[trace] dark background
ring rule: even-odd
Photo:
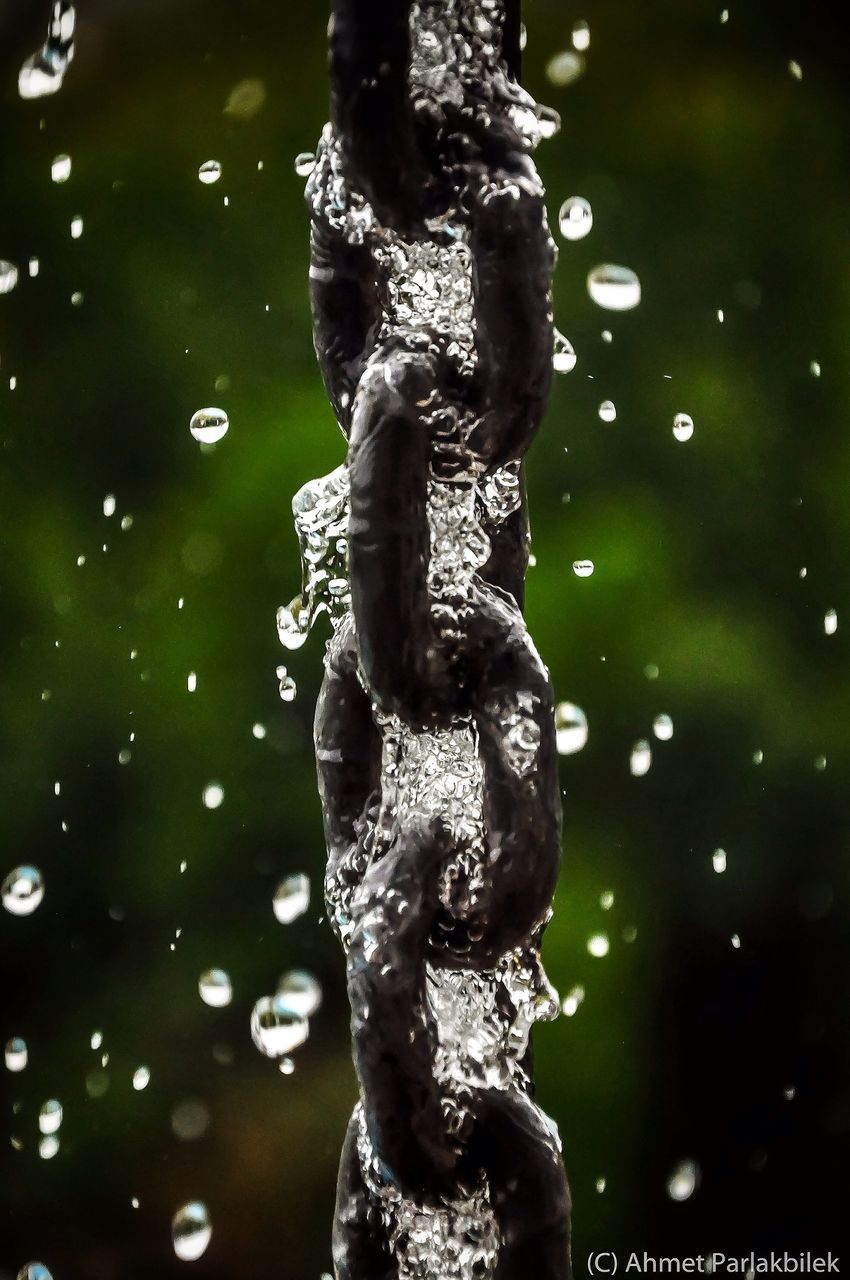
[[[329,1234],[337,1153],[354,1095],[340,954],[320,918],[323,852],[310,739],[323,636],[289,656],[276,643],[273,610],[299,588],[290,495],[343,460],[343,449],[312,358],[306,290],[308,224],[292,157],[313,146],[326,115],[325,5],[248,0],[80,0],[76,59],[57,98],[20,102],[16,70],[43,38],[47,4],[3,0],[0,9],[0,254],[20,267],[18,288],[0,299],[0,876],[21,862],[40,866],[48,889],[41,908],[24,920],[0,911],[0,1037],[25,1036],[31,1063],[21,1076],[0,1071],[0,1277],[38,1257],[62,1280],[184,1275],[169,1243],[172,1212],[191,1197],[208,1202],[215,1231],[198,1276],[275,1275],[311,1280],[330,1269]],[[529,465],[535,564],[528,577],[528,619],[562,698],[582,705],[591,725],[587,748],[564,760],[565,860],[545,962],[562,995],[583,983],[585,1003],[536,1035],[539,1099],[560,1125],[573,1191],[578,1274],[589,1249],[714,1250],[840,1248],[848,1206],[850,1009],[847,739],[848,531],[848,88],[837,6],[732,0],[725,25],[719,0],[528,1],[525,82],[563,115],[563,132],[539,151],[554,226],[561,199],[578,193],[592,200],[596,224],[586,241],[561,245],[555,319],[579,353],[576,371],[560,379]],[[326,999],[288,1078],[255,1051],[247,1029],[251,1006],[293,965],[314,972]],[[598,310],[585,294],[586,271],[604,260],[628,263],[643,279],[642,306],[622,317]],[[544,72],[580,17],[592,28],[583,76],[556,89]],[[275,883],[293,870],[310,874],[314,904],[287,928],[270,911]],[[208,455],[188,435],[189,416],[209,403],[229,410],[230,435]],[[629,775],[629,751],[662,711],[676,724],[644,778]],[[212,965],[231,973],[236,995],[229,1010],[208,1009],[197,996],[198,973]],[[40,1160],[36,1112],[53,1095],[65,1105],[59,1155]],[[187,1143],[172,1133],[172,1109],[195,1098],[211,1113],[205,1135]],[[667,1178],[681,1159],[698,1161],[701,1183],[685,1204],[667,1196]],[[224,110],[236,84],[259,80],[266,99],[250,118]],[[299,683],[294,704],[278,701],[274,668],[284,661]],[[696,420],[692,441],[674,442],[671,418],[681,409]],[[74,159],[70,181],[54,186],[49,162],[62,151]],[[219,184],[201,186],[197,166],[214,157],[224,166]],[[213,779],[226,789],[220,810],[205,810],[200,792]],[[587,937],[602,930],[611,938],[606,958],[588,955]],[[153,1073],[144,1093],[130,1087],[140,1063]],[[617,422],[600,423],[596,406],[615,400]],[[587,556],[597,570],[579,581],[570,565]],[[826,610],[838,609],[838,633],[824,635]],[[729,854],[724,875],[711,869],[716,847]],[[74,214],[86,222],[79,242],[68,236]]]

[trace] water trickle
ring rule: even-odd
[[[649,741],[641,738],[633,747],[630,758],[630,771],[633,777],[640,777],[646,775],[651,767],[652,759],[652,753]]]
[[[212,1227],[207,1207],[202,1201],[190,1201],[175,1212],[172,1222],[172,1240],[175,1254],[180,1260],[195,1261],[202,1257],[210,1243],[212,1232]]]
[[[641,299],[641,285],[638,277],[634,271],[627,267],[614,264],[601,264],[591,270],[587,278],[587,287],[589,295],[594,302],[604,309],[614,311],[626,311],[637,307]]]
[[[677,413],[674,418],[672,431],[676,440],[680,442],[686,442],[692,438],[694,430],[694,425],[692,417],[685,413]]]
[[[611,400],[605,400],[600,405],[598,411],[599,418],[604,422],[611,423],[616,419],[617,413],[616,407]]]
[[[582,750],[588,739],[588,722],[584,711],[572,702],[560,702],[555,709],[556,744],[558,753],[562,755],[570,755]]]
[[[580,196],[573,196],[565,200],[559,211],[559,228],[562,236],[567,240],[573,242],[578,241],[586,237],[592,228],[593,222],[593,215],[590,203],[584,198]]]
[[[211,968],[201,973],[198,984],[198,988],[201,999],[207,1006],[219,1008],[228,1006],[231,1002],[233,997],[232,982],[227,972],[219,968]]]
[[[565,336],[555,329],[554,334],[553,367],[557,373],[569,373],[576,367],[577,357],[572,344]]]
[[[135,1091],[141,1091],[145,1089],[150,1082],[151,1074],[147,1066],[142,1065],[135,1070],[132,1079],[132,1086]]]
[[[54,183],[59,184],[65,183],[70,178],[72,167],[72,161],[70,156],[66,154],[60,154],[55,157],[51,164],[51,178]]]
[[[1,896],[4,908],[11,914],[18,916],[27,916],[33,913],[43,900],[45,889],[41,872],[33,866],[24,865],[16,868],[7,875],[2,884]]]
[[[284,878],[277,887],[273,901],[273,911],[278,921],[283,924],[291,923],[305,913],[309,906],[310,898],[310,881],[304,873],[295,873]]]
[[[588,559],[574,561],[572,566],[574,574],[580,578],[588,578],[593,574],[595,569],[594,562]]]
[[[16,1073],[23,1071],[26,1067],[28,1062],[28,1049],[23,1037],[13,1037],[6,1042],[4,1055],[6,1068],[11,1072]]]
[[[202,184],[209,185],[216,183],[220,179],[222,172],[222,166],[217,160],[208,160],[200,165],[198,172],[198,178]]]
[[[672,718],[666,714],[660,714],[653,720],[653,732],[656,738],[662,741],[667,741],[671,739],[673,735],[674,729]]]
[[[230,425],[227,413],[220,408],[210,407],[196,411],[190,421],[190,433],[195,440],[203,444],[215,444],[222,440],[227,433]]]
[[[0,295],[10,293],[16,286],[18,279],[18,269],[16,265],[9,261],[4,259],[0,259]]]
[[[252,1040],[260,1052],[271,1058],[281,1058],[305,1043],[309,1034],[309,1020],[292,1009],[285,995],[277,994],[260,998],[256,1003],[252,1012],[250,1025]]]
[[[294,1015],[309,1018],[320,1008],[322,1000],[322,989],[317,979],[306,970],[292,970],[283,975],[278,983],[277,994]]]
[[[700,1177],[699,1165],[692,1158],[682,1161],[673,1171],[667,1181],[667,1191],[670,1198],[675,1201],[682,1202],[688,1200],[697,1188]]]
[[[217,782],[211,782],[204,787],[202,794],[202,801],[204,806],[210,810],[215,810],[219,808],[223,802],[225,793],[223,787]]]

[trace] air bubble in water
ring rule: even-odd
[[[630,758],[630,771],[633,777],[640,777],[646,775],[651,767],[652,759],[651,745],[647,739],[641,739],[633,747]]]
[[[190,1201],[176,1212],[172,1220],[172,1238],[175,1254],[180,1260],[195,1261],[202,1257],[210,1243],[212,1232],[212,1226],[206,1205],[200,1201]]]
[[[256,1002],[251,1017],[251,1033],[253,1042],[260,1052],[271,1058],[280,1058],[290,1053],[305,1042],[309,1033],[309,1020],[291,1010],[285,996],[277,995],[263,997]]]
[[[220,807],[223,802],[225,793],[223,787],[218,782],[211,782],[204,787],[202,794],[202,802],[207,809],[214,810]]]
[[[295,157],[294,166],[296,175],[306,177],[310,175],[315,167],[316,163],[316,155],[312,152],[301,152]]]
[[[305,913],[309,906],[310,898],[310,885],[308,877],[302,873],[295,873],[284,878],[277,887],[273,901],[273,909],[275,916],[280,923],[287,924],[291,923]]]
[[[641,287],[639,279],[634,271],[626,267],[613,264],[601,264],[591,270],[587,278],[587,287],[589,295],[594,302],[604,309],[614,311],[626,311],[635,308],[641,300]]]
[[[582,750],[588,739],[588,722],[584,712],[578,705],[568,702],[560,702],[555,709],[555,723],[557,752],[562,755],[570,755]]]
[[[574,196],[565,200],[559,211],[559,228],[562,236],[567,240],[573,242],[583,239],[592,230],[593,220],[593,215],[590,203],[584,198],[580,196]]]
[[[680,442],[685,442],[691,439],[694,431],[694,425],[692,417],[686,413],[677,413],[674,418],[672,431],[675,439]]]
[[[598,414],[601,420],[607,423],[613,422],[616,418],[617,414],[616,407],[611,400],[605,400],[599,405]]]
[[[39,1129],[42,1134],[47,1135],[56,1133],[61,1126],[63,1114],[61,1103],[56,1099],[49,1099],[40,1108],[38,1120]]]
[[[57,184],[61,184],[67,181],[70,177],[72,166],[72,161],[70,156],[66,154],[60,154],[54,158],[51,164],[51,177],[53,182]]]
[[[27,1067],[28,1057],[28,1049],[23,1037],[13,1037],[6,1042],[5,1049],[5,1067],[11,1072],[15,1073],[23,1071]]]
[[[17,1280],[53,1280],[52,1274],[45,1265],[39,1262],[31,1262],[20,1269],[17,1275]]]
[[[322,992],[319,982],[312,974],[303,970],[291,970],[282,976],[278,984],[277,994],[292,1013],[298,1016],[308,1018],[314,1014],[321,1004]]]
[[[227,433],[230,425],[227,413],[220,408],[208,407],[195,412],[190,421],[190,433],[197,442],[204,444],[215,444],[222,440]]]
[[[689,1199],[696,1189],[699,1181],[700,1173],[699,1167],[695,1161],[689,1159],[681,1162],[672,1172],[667,1183],[667,1191],[670,1198],[678,1202],[683,1202]]]
[[[222,172],[222,166],[217,160],[208,160],[200,165],[198,172],[198,177],[201,183],[206,185],[210,185],[216,182],[220,179]]]
[[[203,1002],[211,1007],[225,1007],[231,1003],[233,995],[232,982],[227,972],[219,968],[212,968],[203,972],[199,978],[198,987],[200,996]]]
[[[573,26],[571,38],[574,49],[580,52],[584,52],[589,48],[591,40],[589,24],[584,20],[579,20]]]
[[[595,567],[593,561],[585,559],[574,561],[572,566],[574,574],[578,577],[582,578],[586,578],[592,575]]]
[[[141,1091],[145,1089],[150,1081],[151,1074],[149,1068],[143,1065],[137,1068],[134,1073],[132,1079],[132,1086],[135,1091]]]
[[[824,631],[826,635],[830,636],[836,633],[838,624],[837,611],[834,609],[829,609],[824,616]]]
[[[42,902],[45,890],[41,872],[33,866],[24,865],[16,868],[7,875],[2,884],[2,903],[6,910],[15,916],[26,916],[32,914]]]
[[[671,739],[673,735],[674,729],[672,718],[666,714],[659,714],[653,722],[653,731],[656,738],[662,741],[667,741]]]
[[[6,260],[0,259],[0,295],[10,293],[16,286],[18,279],[18,269],[16,265]]]

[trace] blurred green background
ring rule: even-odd
[[[46,5],[4,0],[0,13],[0,255],[21,268],[16,290],[0,299],[0,796],[0,874],[29,861],[44,871],[46,899],[26,920],[0,911],[0,1037],[25,1036],[31,1057],[24,1074],[0,1073],[0,1277],[38,1257],[62,1280],[183,1275],[170,1247],[170,1215],[189,1198],[207,1201],[215,1230],[197,1275],[317,1278],[330,1268],[329,1234],[338,1151],[354,1096],[341,958],[321,915],[322,840],[310,736],[324,637],[287,656],[275,640],[274,609],[298,590],[299,568],[288,503],[294,490],[344,457],[312,355],[306,284],[308,223],[292,157],[313,146],[326,115],[325,4],[238,0],[83,0],[75,61],[57,98],[20,102],[16,70],[43,38]],[[579,353],[575,371],[559,379],[529,466],[534,556],[526,612],[560,698],[580,704],[591,725],[586,749],[564,759],[565,860],[545,962],[563,997],[581,984],[585,1001],[536,1035],[539,1099],[560,1125],[573,1192],[577,1273],[589,1249],[837,1248],[846,1214],[850,1086],[847,602],[849,97],[836,8],[750,0],[721,20],[720,0],[528,1],[525,83],[563,114],[563,132],[539,151],[554,226],[564,197],[586,195],[596,218],[587,240],[560,246],[555,320]],[[318,976],[325,1000],[290,1077],[257,1054],[248,1035],[249,1010],[294,965]],[[626,316],[600,311],[585,294],[587,269],[606,260],[633,266],[643,282],[642,306]],[[303,870],[313,882],[311,910],[291,926],[277,924],[270,903],[279,878]],[[564,88],[545,76],[579,18],[591,26],[582,75]],[[229,411],[229,436],[206,453],[189,437],[190,414],[211,403]],[[59,1154],[39,1159],[37,1111],[48,1096],[65,1105]],[[211,1010],[198,999],[198,974],[213,965],[231,973],[232,1007]],[[209,1112],[205,1132],[189,1142],[174,1135],[174,1109],[194,1100]],[[671,1200],[666,1183],[681,1160],[698,1162],[699,1186],[684,1204]],[[285,661],[299,686],[292,705],[279,701],[274,667]],[[650,773],[630,776],[631,748],[652,739]],[[196,171],[209,158],[222,162],[221,181],[204,187]],[[51,183],[52,157],[72,155],[68,183]],[[693,439],[673,440],[677,411],[694,416]],[[672,716],[672,741],[653,739],[652,720]],[[200,798],[211,780],[226,794],[214,812]],[[608,955],[589,955],[589,937],[607,935]],[[144,1093],[130,1085],[139,1064],[152,1072]],[[615,401],[616,422],[600,422],[598,403]],[[570,569],[582,557],[596,564],[588,580]]]

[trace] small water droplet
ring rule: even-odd
[[[208,160],[200,165],[198,172],[198,177],[201,183],[208,185],[214,184],[220,179],[222,172],[222,167],[219,161],[213,160]]]
[[[291,970],[282,976],[278,984],[277,993],[290,1011],[300,1017],[310,1018],[320,1006],[322,1001],[322,993],[321,986],[316,978],[305,970]]]
[[[574,574],[580,578],[587,578],[593,574],[595,567],[593,561],[586,559],[574,561],[572,566]]]
[[[304,644],[308,636],[310,623],[309,612],[304,606],[302,596],[298,595],[286,606],[279,606],[276,615],[276,621],[278,636],[281,644],[289,650],[296,650]]]
[[[294,168],[296,175],[303,177],[307,177],[312,173],[316,163],[316,157],[314,153],[305,151],[300,153],[295,157]]]
[[[556,373],[569,373],[574,369],[577,362],[577,358],[572,343],[555,328],[554,334],[553,367]]]
[[[697,1188],[700,1177],[699,1167],[695,1161],[689,1159],[681,1162],[673,1171],[668,1179],[667,1190],[669,1196],[673,1201],[682,1202],[688,1200]]]
[[[290,1053],[305,1042],[309,1033],[308,1020],[292,1011],[285,997],[277,995],[263,997],[256,1002],[251,1017],[251,1033],[253,1042],[260,1052],[271,1058],[280,1058]]]
[[[40,265],[38,257],[30,257],[28,264],[28,272],[30,277],[33,278],[37,277],[39,273]]]
[[[189,1098],[177,1104],[174,1108],[171,1115],[171,1129],[175,1136],[182,1142],[189,1142],[196,1141],[202,1137],[209,1127],[211,1118],[208,1107],[201,1099]]]
[[[584,711],[578,706],[570,702],[560,702],[555,709],[556,748],[559,754],[568,755],[576,753],[584,748],[588,739],[588,722]]]
[[[266,726],[258,722],[252,726],[252,735],[257,740],[261,740],[265,739],[267,731]]]
[[[197,688],[197,674],[193,671],[188,673],[187,678],[187,691],[191,693],[195,692]]]
[[[573,196],[566,199],[561,206],[559,213],[559,228],[562,236],[567,240],[573,242],[583,239],[592,230],[593,220],[592,206],[583,196]]]
[[[587,278],[587,289],[592,300],[603,309],[615,311],[626,311],[635,308],[641,301],[641,285],[638,277],[634,271],[627,267],[614,264],[601,264],[591,270]]]
[[[589,937],[587,943],[587,950],[590,955],[597,958],[601,958],[608,955],[610,948],[610,942],[607,934],[603,933],[597,933]]]
[[[287,924],[291,923],[305,913],[309,906],[310,898],[310,885],[308,877],[302,873],[295,873],[284,878],[277,887],[273,901],[273,909],[275,916],[280,923]]]
[[[6,260],[0,259],[0,295],[10,293],[16,286],[18,279],[18,269],[16,265]]]
[[[293,677],[289,675],[285,666],[277,666],[276,673],[279,683],[279,695],[282,701],[289,703],[295,700],[297,689],[296,683]]]
[[[205,807],[210,810],[215,810],[219,808],[223,802],[225,793],[223,787],[217,782],[211,782],[204,787],[202,794],[202,801]]]
[[[605,400],[600,405],[598,411],[598,415],[603,422],[610,423],[616,419],[617,414],[616,407],[611,400]]]
[[[585,990],[582,984],[577,984],[571,989],[563,999],[561,1007],[564,1014],[569,1017],[574,1016],[585,997]]]
[[[824,631],[826,635],[830,636],[836,633],[838,624],[837,610],[831,609],[826,612],[824,619]]]
[[[78,239],[82,236],[84,228],[83,218],[77,214],[72,220],[70,226],[71,239]]]
[[[38,1120],[40,1133],[47,1135],[56,1133],[61,1126],[63,1115],[63,1110],[60,1102],[56,1099],[47,1099],[40,1108]]]
[[[150,1082],[151,1074],[147,1066],[142,1065],[137,1068],[134,1073],[132,1079],[132,1086],[135,1091],[141,1091],[145,1089]]]
[[[800,63],[795,60],[790,60],[788,64],[788,69],[792,77],[797,81],[801,81],[803,77],[803,71]]]
[[[197,442],[204,444],[215,444],[222,440],[229,430],[229,419],[225,411],[219,408],[209,407],[195,411],[190,421],[190,433]]]
[[[557,87],[566,87],[579,78],[584,69],[584,60],[579,53],[569,50],[564,50],[554,55],[547,63],[545,73],[550,82]]]
[[[630,758],[630,771],[633,777],[641,777],[647,774],[651,766],[652,760],[652,753],[649,741],[641,738],[633,747]]]
[[[38,1148],[40,1158],[44,1160],[49,1160],[55,1157],[60,1148],[60,1139],[54,1134],[44,1135],[40,1140]]]
[[[606,1186],[606,1179],[603,1177],[596,1180],[596,1191],[600,1194],[604,1193]]]
[[[175,1212],[172,1222],[172,1238],[175,1254],[180,1260],[191,1261],[198,1260],[205,1252],[211,1240],[212,1226],[206,1205],[200,1201],[190,1201]]]
[[[17,1280],[53,1280],[52,1274],[44,1264],[36,1261],[27,1264],[17,1272]]]
[[[600,907],[607,912],[609,910],[614,906],[615,896],[612,890],[606,890],[600,896]]]
[[[656,738],[662,741],[667,741],[671,739],[673,735],[674,729],[672,718],[666,714],[660,714],[653,720],[653,731]]]
[[[66,154],[60,154],[54,158],[51,164],[51,178],[54,183],[59,184],[65,183],[71,175],[72,163],[71,157]]]
[[[712,865],[714,870],[717,874],[721,874],[726,871],[727,863],[727,853],[721,848],[717,848],[712,855]]]
[[[584,52],[589,48],[591,40],[590,29],[589,24],[584,20],[579,20],[574,24],[571,37],[573,48],[580,52]]]
[[[43,900],[45,889],[41,872],[33,866],[25,865],[16,868],[7,875],[2,884],[2,904],[9,913],[18,916],[27,916],[33,913]]]
[[[811,375],[816,378],[820,378],[822,370],[821,365],[818,361],[814,360],[810,362],[809,369]]]
[[[734,949],[741,949],[741,940],[739,934],[733,934],[731,937],[731,944]]]
[[[694,426],[693,419],[687,413],[677,413],[674,418],[672,431],[675,439],[680,442],[685,442],[691,439],[694,431]]]
[[[209,1006],[218,1008],[227,1006],[231,1003],[233,995],[232,982],[227,972],[219,968],[212,968],[203,972],[199,979],[198,987],[200,996],[203,1002]]]
[[[28,1061],[28,1050],[25,1040],[20,1037],[13,1037],[6,1042],[5,1049],[5,1066],[10,1072],[17,1073],[22,1071],[26,1068]]]

